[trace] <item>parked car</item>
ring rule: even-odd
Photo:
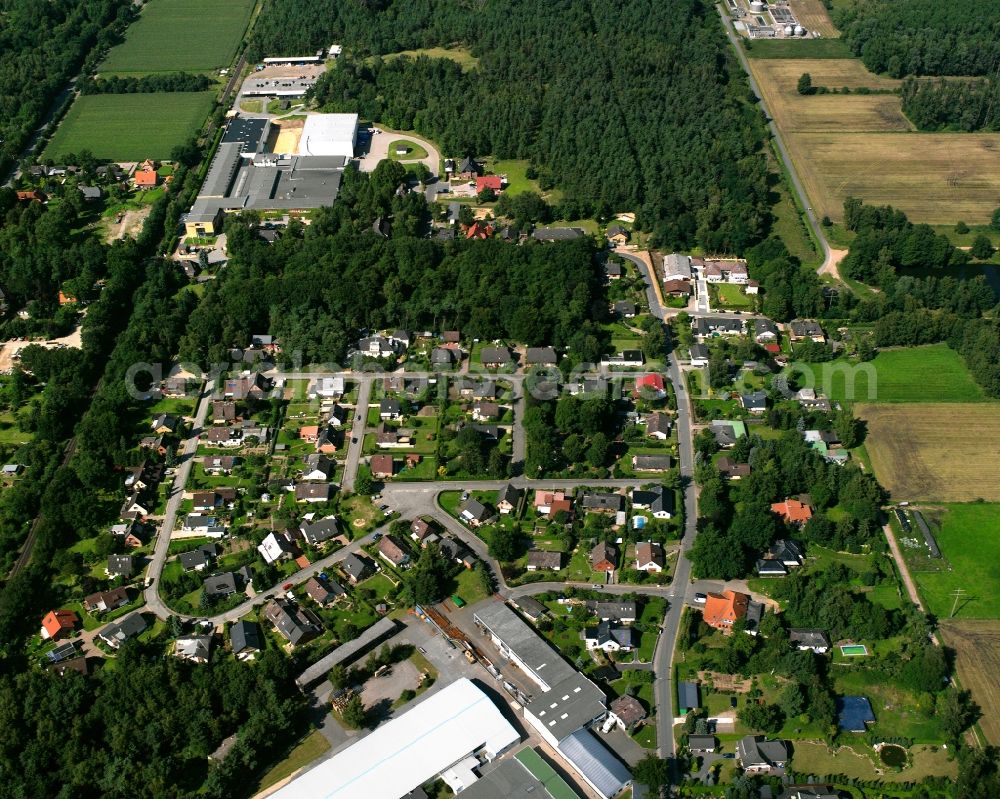
[[[282,586],[282,590],[287,591],[292,589],[293,585],[293,583],[289,582]]]
[[[698,604],[705,604],[707,601],[707,597],[705,593],[697,592],[694,596],[694,602]]]

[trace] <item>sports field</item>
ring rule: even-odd
[[[1000,621],[964,621],[957,619],[944,619],[939,626],[944,642],[956,651],[956,670],[962,686],[972,691],[974,699],[984,711],[979,725],[990,744],[1000,745],[1000,681],[996,678],[1000,670]]]
[[[854,364],[843,361],[810,365],[816,389],[839,402],[870,402],[889,403],[912,402],[974,402],[985,400],[982,390],[974,381],[960,356],[944,343],[924,346],[883,350],[871,362]]]
[[[943,556],[941,560],[934,563],[936,570],[923,570],[918,566],[910,569],[929,611],[942,619],[949,617],[955,604],[954,590],[965,589],[956,608],[956,619],[1000,619],[1000,534],[1000,505],[985,503],[951,504],[921,510],[931,527]]]
[[[57,159],[64,154],[90,150],[96,158],[120,161],[135,161],[147,158],[167,159],[174,147],[184,142],[201,127],[211,110],[215,96],[213,92],[190,93],[130,94],[116,95],[105,94],[78,96],[45,149],[42,158]]]
[[[875,474],[881,484],[890,491],[894,500],[918,500],[944,502],[971,502],[980,499],[990,502],[1000,502],[1000,448],[993,433],[1000,425],[1000,403],[923,403],[855,405],[855,414],[866,421],[868,429],[866,447]],[[980,535],[1000,539],[995,529],[981,530]]]
[[[987,222],[1000,196],[1000,134],[917,133],[902,112],[900,97],[892,94],[833,94],[799,95],[796,86],[799,76],[808,71],[815,86],[884,89],[895,89],[900,82],[869,73],[857,59],[755,58],[749,62],[766,103],[781,132],[816,214],[840,220],[845,197],[857,196],[872,204],[891,204],[905,211],[914,222],[955,223],[959,218],[973,225]]]
[[[169,71],[203,72],[216,70],[229,65],[245,32],[255,0],[214,0],[210,3],[199,0],[148,0],[138,19],[127,29],[124,42],[112,49],[100,67],[100,72],[121,74]]]

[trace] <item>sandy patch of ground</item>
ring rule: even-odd
[[[64,347],[81,348],[81,342],[80,325],[67,336],[50,340],[31,341],[27,340],[17,341],[8,341],[0,345],[0,373],[6,374],[11,372],[15,361],[14,356],[22,349],[33,344],[48,348],[60,348]]]

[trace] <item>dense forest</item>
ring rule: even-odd
[[[132,0],[63,0],[51,3],[34,0],[0,0],[0,147],[0,172],[4,171],[16,160],[45,115],[50,105],[71,78],[80,71],[88,54],[101,52],[112,45],[117,30],[123,29],[131,18]]]
[[[177,72],[162,74],[152,74],[139,77],[129,76],[114,76],[98,78],[90,78],[82,82],[80,88],[81,94],[112,94],[204,91],[213,85],[213,80],[206,75]]]
[[[868,0],[850,4],[834,13],[834,19],[854,53],[860,56],[869,70],[899,78],[908,75],[956,75],[969,76],[994,74],[1000,62],[1000,4],[975,0],[954,0],[944,3],[933,0]]]
[[[230,346],[245,344],[251,333],[266,329],[281,338],[285,353],[299,352],[304,362],[342,362],[363,330],[399,326],[409,329],[460,329],[468,336],[486,339],[509,338],[532,345],[568,346],[594,361],[601,354],[598,322],[607,314],[593,242],[587,237],[565,242],[514,247],[499,240],[439,242],[419,237],[426,225],[427,208],[422,194],[395,195],[405,170],[396,162],[385,161],[369,176],[352,169],[345,172],[337,204],[319,211],[308,228],[294,227],[272,246],[259,239],[252,216],[230,219],[227,226],[230,263],[222,277],[210,283],[182,341],[181,356],[204,364],[222,359]],[[376,217],[392,217],[392,234],[388,239],[371,230]]]
[[[682,0],[669,4],[643,0],[595,3],[487,0],[473,12],[456,0],[433,2],[332,3],[315,0],[288,0],[274,3],[258,24],[253,45],[255,54],[292,50],[308,51],[341,40],[349,51],[315,86],[315,99],[327,110],[357,111],[364,117],[398,129],[415,129],[439,142],[447,154],[527,159],[536,165],[543,186],[557,185],[579,204],[581,216],[604,215],[616,210],[636,210],[638,227],[652,231],[666,248],[699,245],[709,252],[739,252],[765,235],[769,220],[765,160],[760,148],[767,134],[711,5],[703,0]],[[447,59],[378,58],[401,49],[451,45],[458,42],[479,59],[471,71]]]
[[[934,81],[920,80],[910,77],[902,84],[902,109],[919,130],[1000,131],[1000,83],[994,76],[987,80],[944,80]]]

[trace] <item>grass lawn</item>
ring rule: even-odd
[[[509,194],[516,194],[531,191],[543,194],[538,185],[537,180],[530,179],[525,175],[530,163],[526,160],[494,160],[490,159],[486,164],[488,171],[494,174],[507,176],[507,186],[504,191]]]
[[[859,695],[869,697],[877,720],[869,729],[879,735],[907,737],[922,743],[937,743],[943,740],[940,723],[935,714],[933,698],[927,694],[916,694],[887,681],[883,673],[864,668],[865,658],[856,658],[857,665],[837,665],[832,668],[831,673],[836,691],[844,695]]]
[[[486,598],[487,595],[483,587],[479,577],[473,570],[463,569],[458,575],[456,579],[456,586],[453,592],[462,598],[466,603],[470,605]]]
[[[775,39],[773,40],[756,40],[752,42],[744,42],[744,48],[748,57],[754,59],[852,59],[853,54],[845,41],[838,39]]]
[[[318,758],[330,748],[330,744],[319,730],[315,730],[310,733],[291,751],[287,757],[264,774],[258,786],[257,791],[261,791],[275,784]]]
[[[458,64],[467,72],[475,68],[478,64],[478,59],[465,47],[432,47],[411,50],[407,50],[381,56],[385,60],[402,57],[417,58],[422,56],[429,58],[442,58],[451,60]]]
[[[45,149],[41,159],[57,159],[69,153],[78,153],[86,148],[97,158],[119,161],[134,161],[146,158],[167,159],[174,147],[185,142],[203,123],[211,110],[214,99],[214,92],[177,92],[160,94],[85,95],[77,97]]]
[[[855,364],[842,360],[826,364],[810,364],[816,383],[816,388],[835,401],[846,402],[860,401],[886,403],[895,402],[974,402],[986,400],[982,390],[974,381],[960,355],[944,343],[925,346],[883,350],[871,362]]]
[[[955,618],[970,619],[1000,619],[1000,536],[993,533],[1000,523],[1000,504],[949,504],[938,511],[924,511],[947,564],[941,571],[912,571],[928,610],[943,620],[950,616],[954,605],[953,591],[960,588],[966,591],[958,606]]]
[[[774,219],[772,230],[786,245],[791,254],[807,265],[819,263],[820,259],[797,206],[784,180],[773,187],[773,191],[777,198],[771,209]]]
[[[390,160],[414,160],[427,158],[428,154],[425,148],[413,141],[408,139],[398,139],[390,143],[388,149]],[[405,147],[408,151],[403,155],[398,155],[395,150],[401,146]]]
[[[723,307],[730,308],[751,308],[753,304],[753,300],[746,295],[742,287],[738,285],[722,283],[715,286],[720,303]]]
[[[373,591],[377,599],[382,599],[395,589],[395,587],[390,579],[384,573],[379,573],[360,583],[359,587]]]
[[[878,779],[872,758],[875,754],[862,745],[840,748],[834,753],[824,743],[809,741],[799,741],[794,744],[792,763],[798,773],[823,775],[830,774],[843,774],[851,778],[871,780]],[[918,782],[928,776],[955,777],[958,763],[949,760],[949,752],[936,747],[917,746],[910,749],[911,765],[899,772],[888,772],[892,781],[905,782]]]
[[[208,4],[195,0],[151,0],[144,7],[138,20],[127,29],[124,43],[113,48],[100,66],[100,73],[197,72],[211,71],[229,65],[246,29],[256,0],[221,0]]]

